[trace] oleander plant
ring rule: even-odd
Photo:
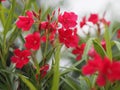
[[[0,26],[3,30],[0,30],[0,90],[120,90],[120,84],[119,86],[120,80],[120,22],[107,20],[105,17],[105,14],[101,16],[97,13],[91,13],[81,18],[73,10],[72,12],[66,11],[62,12],[59,8],[55,9],[50,6],[47,10],[43,7],[35,0],[0,0]],[[67,61],[70,63],[63,65],[61,65]],[[4,5],[7,1],[8,5]]]

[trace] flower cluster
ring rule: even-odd
[[[97,54],[96,54],[93,60],[88,60],[88,62],[84,67],[83,65],[82,71],[84,75],[91,75],[95,73],[97,73],[98,74],[97,79],[96,81],[99,86],[104,86],[106,84],[107,80],[110,80],[108,81],[113,82],[117,80],[120,80],[120,68],[119,70],[120,66],[120,62],[119,61],[115,61],[111,62],[111,60],[106,57],[103,58],[103,59]]]
[[[40,19],[40,15],[36,14],[35,12],[27,11],[26,14],[26,16],[19,16],[19,18],[16,23],[16,26],[24,31],[29,31],[33,24],[36,23],[38,27],[38,30],[36,30],[32,33],[27,35],[25,38],[25,42],[24,44],[25,50],[16,49],[14,52],[15,55],[11,57],[12,64],[13,63],[15,63],[16,67],[17,68],[21,69],[24,65],[28,64],[30,56],[34,54],[32,53],[35,52],[40,49],[41,49],[42,44],[44,46],[45,44],[45,50],[43,50],[43,62],[42,64],[38,64],[39,68],[41,68],[39,70],[35,70],[37,71],[35,75],[37,80],[40,78],[44,78],[46,75],[49,68],[49,66],[46,62],[46,56],[48,45],[52,45],[52,49],[57,40],[59,40],[59,44],[60,43],[68,48],[72,48],[72,54],[76,55],[76,61],[81,60],[83,53],[86,47],[86,43],[81,42],[77,32],[78,32],[81,30],[82,30],[84,34],[89,35],[87,36],[91,35],[92,30],[96,29],[95,30],[97,31],[93,31],[98,35],[99,35],[104,31],[102,31],[105,27],[106,25],[109,26],[110,22],[107,21],[103,18],[101,18],[97,15],[99,14],[92,14],[88,17],[90,18],[84,17],[83,18],[79,25],[80,29],[77,27],[78,16],[73,12],[64,12],[63,14],[59,13],[58,14],[58,20],[53,20],[54,12],[52,16],[48,15],[46,21],[41,21]],[[108,58],[107,57],[101,58],[97,53],[95,50],[96,49],[92,47],[88,52],[88,56],[91,57],[90,60],[88,60],[87,64],[82,68],[82,72],[84,75],[88,75],[97,74],[98,76],[96,81],[99,86],[103,86],[105,85],[107,81],[113,82],[119,80],[120,80],[120,69],[119,71],[120,66],[120,62],[118,61],[113,61],[113,62]],[[102,37],[102,40],[100,44],[106,53],[106,43],[104,39]],[[119,38],[119,33],[118,36]],[[36,67],[38,68],[37,66],[34,67]]]
[[[82,29],[78,32],[80,33],[79,35],[82,37],[93,36],[91,37],[96,36],[98,35],[99,36],[103,34],[105,30],[105,26],[107,25],[108,27],[110,24],[111,23],[104,18],[101,18],[97,15],[99,14],[92,14],[87,18],[86,16],[82,18],[82,20],[80,22],[80,29]],[[81,33],[82,35],[80,35]]]
[[[14,52],[15,55],[11,57],[12,64],[13,63],[14,63],[16,67],[16,68],[20,69],[27,64],[28,64],[30,56],[33,54],[31,51],[35,51],[39,50],[41,42],[42,39],[41,39],[40,32],[38,31],[33,32],[32,34],[28,34],[25,38],[25,42],[24,45],[26,49],[25,50],[15,49]],[[28,16],[19,16],[19,18],[16,23],[16,26],[24,31],[29,31],[33,24],[34,24],[35,20],[34,21],[34,16],[33,12],[29,11],[27,11],[26,14]],[[41,78],[44,78],[46,75],[49,68],[49,65],[47,64],[43,66],[40,68],[40,74]],[[44,23],[46,24],[42,25],[42,29],[48,28],[46,27],[48,26],[44,26],[48,24]],[[51,39],[54,37],[50,36],[50,40]],[[38,74],[36,74],[36,79],[38,76]]]
[[[79,41],[79,37],[77,35],[77,28],[75,28],[77,24],[77,17],[78,17],[75,13],[71,12],[64,12],[63,16],[62,14],[59,15],[58,20],[58,21],[62,26],[58,31],[59,35],[59,39],[60,43],[62,43],[66,45],[66,47],[69,47],[67,48],[72,47],[76,47],[77,46]]]

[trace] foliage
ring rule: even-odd
[[[98,14],[92,14],[88,17],[83,17],[81,22],[77,22],[79,16],[73,12],[67,12],[61,13],[60,9],[54,10],[50,7],[46,10],[38,4],[37,0],[19,0],[17,3],[17,0],[8,0],[9,6],[5,6],[3,2],[6,2],[6,0],[0,0],[0,20],[2,29],[3,29],[0,33],[0,90],[119,90],[120,88],[119,84],[120,76],[120,52],[119,54],[120,48],[120,41],[119,43],[120,34],[119,27],[120,23],[118,22],[107,21],[104,17],[100,18]],[[66,60],[64,59],[68,59],[69,64],[61,66],[61,61]],[[102,79],[98,80],[99,74],[103,75]],[[109,77],[108,73],[114,76]],[[83,38],[81,34],[85,34]],[[113,66],[117,65],[116,68]],[[106,71],[103,70],[104,67]]]

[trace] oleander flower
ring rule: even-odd
[[[81,22],[80,23],[80,27],[82,28],[86,23],[86,17],[83,17]]]
[[[40,68],[40,78],[44,78],[46,76],[48,69],[49,71],[49,66],[50,65],[46,64]],[[36,78],[38,81],[38,74],[36,74]]]
[[[51,32],[50,33],[48,37],[48,39],[50,42],[54,41],[56,33],[56,30],[55,30]],[[45,36],[44,34],[41,38],[42,43],[43,42],[46,42],[47,38],[46,34]]]
[[[117,31],[117,38],[120,38],[120,29],[118,30]]]
[[[94,24],[98,23],[99,19],[98,14],[91,14],[89,18],[88,17],[88,21],[93,23]]]
[[[84,43],[82,43],[82,44],[76,47],[74,48],[76,49],[73,49],[72,53],[76,55],[77,55],[76,60],[81,60],[83,52],[84,52],[84,49],[86,44]]]
[[[67,28],[66,29],[75,27],[77,24],[77,20],[78,16],[73,12],[64,12],[63,16],[61,13],[58,17],[58,21],[62,24],[63,28]]]
[[[43,66],[40,68],[41,79],[42,77],[43,79],[46,75],[49,68],[49,65],[47,64]]]
[[[59,39],[60,43],[66,44],[64,45],[69,48],[70,47],[76,47],[78,45],[79,39],[76,33],[76,29],[73,30],[69,29],[66,30],[62,28],[58,30],[59,35]]]
[[[94,13],[92,15],[91,13],[89,17],[84,16],[80,22],[79,24],[80,26],[80,30],[78,30],[78,35],[84,38],[89,37],[95,37],[103,35],[105,31],[105,26],[109,26],[110,25],[110,21],[107,21],[104,17],[100,18],[98,14]]]
[[[56,30],[57,26],[57,25],[55,21],[53,22],[44,21],[40,23],[39,28],[40,32],[42,30],[48,30],[48,32],[52,32],[52,31]]]
[[[109,82],[113,82],[119,80],[120,80],[120,68],[119,70],[120,66],[120,62],[119,61],[115,61],[111,62],[110,59],[109,59],[106,57],[103,58],[103,59],[97,54],[96,54],[93,60],[88,60],[88,62],[84,67],[83,65],[82,72],[84,75],[91,75],[97,72],[98,75],[96,81],[99,86],[103,86],[106,85],[107,80],[111,81]]]
[[[25,44],[24,44],[27,49],[38,50],[40,46],[40,33],[39,32],[35,32],[32,34],[30,34],[25,37],[25,42],[26,40]]]
[[[15,49],[14,52],[14,56],[11,57],[12,64],[13,63],[15,63],[16,68],[17,68],[21,69],[24,65],[28,64],[29,60],[29,57],[31,54],[29,50],[22,50],[22,51],[19,49]]]
[[[32,26],[34,22],[33,15],[34,14],[30,11],[27,11],[26,14],[28,16],[19,16],[19,18],[16,23],[17,27],[23,30],[23,31],[27,31],[30,30],[30,29]]]

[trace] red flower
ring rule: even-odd
[[[109,26],[110,25],[110,21],[108,21],[104,18],[103,18],[99,20],[105,24],[105,25]]]
[[[7,0],[0,0],[0,2],[5,1]]]
[[[81,29],[86,23],[86,17],[83,17],[82,22],[81,20],[80,24]]]
[[[96,24],[97,23],[99,19],[98,14],[91,14],[89,18],[88,17],[88,21],[93,22],[91,23]]]
[[[43,29],[47,29],[49,24],[49,22],[45,21],[46,22],[41,22],[39,26],[39,30]]]
[[[105,51],[106,49],[106,43],[104,39],[103,41],[102,39],[101,44],[104,49]]]
[[[98,75],[99,73],[97,80],[97,84],[100,86],[104,86],[106,83],[106,75],[108,74],[108,70],[109,70],[111,64],[110,60],[109,60],[106,58],[105,57],[103,61],[99,55],[96,55],[94,59],[95,60],[89,60],[87,65],[83,66],[82,70],[83,74],[88,75],[94,74],[97,70],[98,71]]]
[[[55,37],[57,25],[56,22],[52,22],[52,23],[45,21],[47,22],[41,22],[39,26],[39,29],[40,31],[43,30],[45,31],[42,37],[41,36],[41,41],[44,42],[46,42],[47,38],[47,35],[49,35],[48,38],[50,41],[51,42],[53,42]]]
[[[111,72],[108,76],[108,79],[112,82],[117,81],[115,80],[120,80],[120,61],[115,61],[111,63],[113,64],[111,66],[110,70],[111,68]]]
[[[105,75],[100,74],[100,76],[99,74],[96,81],[99,86],[104,86],[106,84],[106,80],[104,76]]]
[[[56,30],[57,26],[56,22],[53,22],[51,23],[47,21],[44,21],[40,23],[39,28],[40,32],[43,28],[43,30],[49,30],[49,32],[51,32],[55,30]]]
[[[60,43],[62,43],[66,45],[66,47],[69,47],[67,48],[72,47],[76,47],[78,45],[79,39],[76,33],[76,29],[72,30],[70,29],[64,30],[63,28],[58,30],[59,35],[59,39]]]
[[[56,30],[55,30],[51,32],[50,33],[49,38],[48,38],[50,42],[54,41],[55,36],[56,32]],[[43,42],[46,42],[47,38],[46,35],[43,35],[41,38],[42,43]]]
[[[106,80],[109,80],[111,82],[118,80],[120,80],[120,68],[119,70],[120,66],[120,62],[116,61],[117,62],[112,62],[107,58],[106,57],[102,59],[99,55],[96,54],[94,59],[92,60],[88,60],[88,63],[84,66],[83,66],[82,70],[83,74],[88,75],[95,74],[93,73],[98,72],[98,76],[96,81],[99,86],[104,86],[106,84]]]
[[[120,38],[120,28],[117,32],[117,38]]]
[[[72,52],[74,54],[78,55],[76,58],[76,60],[80,60],[82,58],[82,54],[83,54],[86,43],[85,45],[84,43],[82,44],[81,45],[76,47]]]
[[[49,68],[49,65],[47,64],[43,66],[40,68],[40,77],[43,78],[45,77]],[[38,81],[38,74],[36,74],[36,78]]]
[[[60,14],[58,18],[58,20],[62,25],[63,27],[67,29],[70,28],[75,27],[77,24],[76,20],[77,22],[77,18],[78,16],[73,12],[64,12],[64,14],[62,15]]]
[[[88,54],[91,58],[94,58],[96,53],[95,49],[94,48],[93,46],[89,51]]]
[[[26,38],[25,36],[26,43],[25,41],[25,47],[28,49],[38,50],[40,46],[40,36],[39,32],[34,32],[33,34],[29,34]]]
[[[26,50],[20,51],[22,50],[16,49],[15,48],[14,53],[15,55],[11,57],[11,61],[16,64],[16,68],[19,68],[20,69],[29,62],[29,58],[28,58],[30,55],[31,54],[30,51]]]
[[[40,68],[41,79],[42,77],[43,79],[46,75],[49,68],[49,65],[47,64],[43,66]]]
[[[32,12],[28,11],[26,13],[27,16],[19,16],[19,19],[16,23],[17,27],[23,29],[21,30],[28,31],[30,29],[34,22],[33,16]]]

